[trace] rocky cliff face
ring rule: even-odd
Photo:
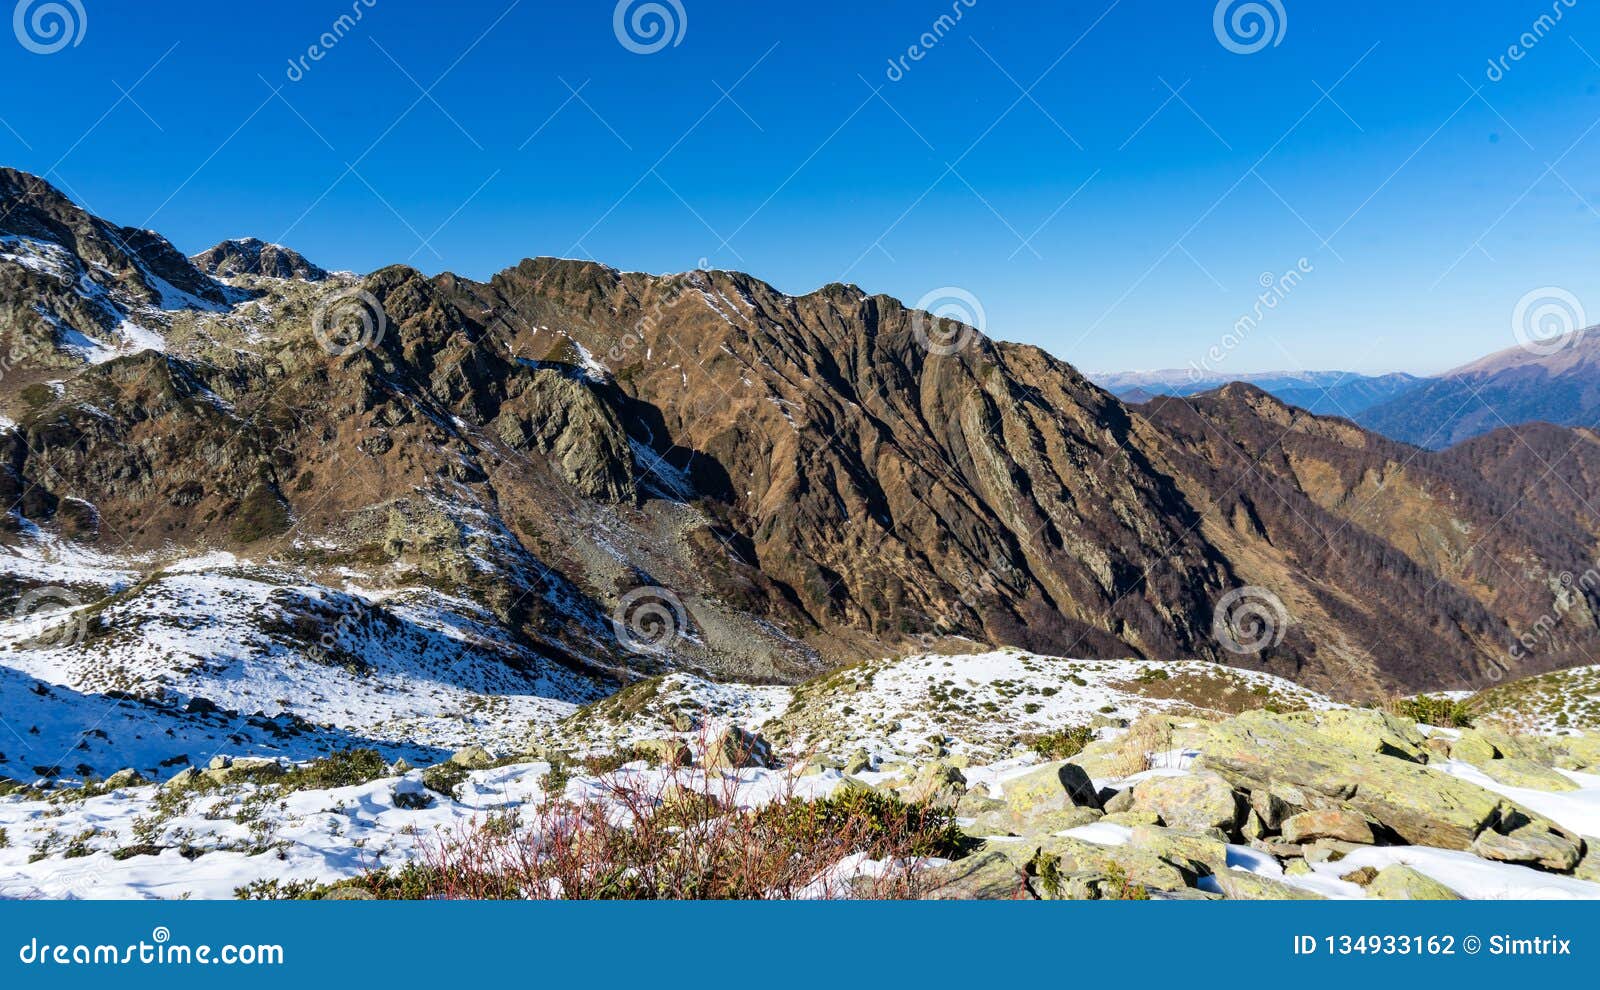
[[[792,297],[745,275],[707,271],[659,277],[552,259],[529,260],[482,283],[393,266],[360,279],[219,246],[192,264],[154,235],[111,228],[28,176],[4,177],[2,334],[15,360],[0,386],[6,468],[0,481],[13,541],[54,533],[104,554],[226,547],[323,577],[353,565],[396,587],[423,582],[481,601],[524,646],[595,672],[680,665],[744,679],[793,680],[831,665],[937,643],[1002,643],[1080,657],[1210,658],[1280,673],[1346,696],[1477,683],[1502,673],[1514,637],[1565,600],[1563,628],[1550,649],[1517,659],[1519,667],[1557,666],[1596,643],[1595,602],[1558,584],[1595,541],[1563,505],[1530,502],[1492,472],[1399,446],[1240,388],[1131,410],[1040,349],[1000,343],[844,284]],[[1213,622],[1245,589],[1274,599],[1261,642],[1242,649]],[[139,350],[97,315],[102,291],[116,312],[160,327]],[[103,343],[91,356],[73,348],[79,335]]]

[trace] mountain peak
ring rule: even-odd
[[[215,277],[224,278],[242,275],[317,282],[327,280],[329,273],[292,249],[253,237],[244,237],[225,240],[190,259],[200,269]]]

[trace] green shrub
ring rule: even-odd
[[[1045,760],[1063,760],[1079,754],[1095,737],[1094,729],[1086,725],[1075,725],[1056,730],[1048,733],[1025,737],[1023,742]]]
[[[1450,728],[1466,728],[1473,724],[1473,712],[1465,703],[1444,697],[1423,695],[1411,698],[1398,699],[1390,702],[1386,707],[1390,714],[1408,718],[1422,724]]]

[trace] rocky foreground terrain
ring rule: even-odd
[[[0,895],[30,897],[427,896],[429,878],[459,867],[464,851],[515,872],[484,848],[558,851],[581,807],[681,821],[688,798],[703,802],[699,828],[671,833],[698,856],[707,852],[688,837],[761,807],[873,808],[877,823],[912,808],[943,817],[927,848],[842,844],[809,866],[804,883],[766,896],[996,898],[1600,898],[1600,732],[1595,717],[1596,668],[1576,671],[1470,699],[1421,698],[1380,709],[1352,709],[1279,679],[1202,662],[1077,661],[1009,651],[967,656],[920,655],[859,665],[792,688],[717,684],[679,673],[637,683],[497,752],[469,746],[427,767],[365,749],[295,765],[287,759],[220,755],[195,767],[167,768],[160,784],[133,767],[81,788],[21,787],[0,800]],[[547,878],[539,886],[498,881],[486,896],[562,896]]]

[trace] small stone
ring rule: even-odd
[[[1104,801],[1103,808],[1107,814],[1114,814],[1134,810],[1134,800],[1133,789],[1129,787],[1115,792],[1110,798]]]
[[[1364,866],[1341,876],[1339,879],[1362,886],[1367,886],[1378,876],[1379,870],[1372,866]]]

